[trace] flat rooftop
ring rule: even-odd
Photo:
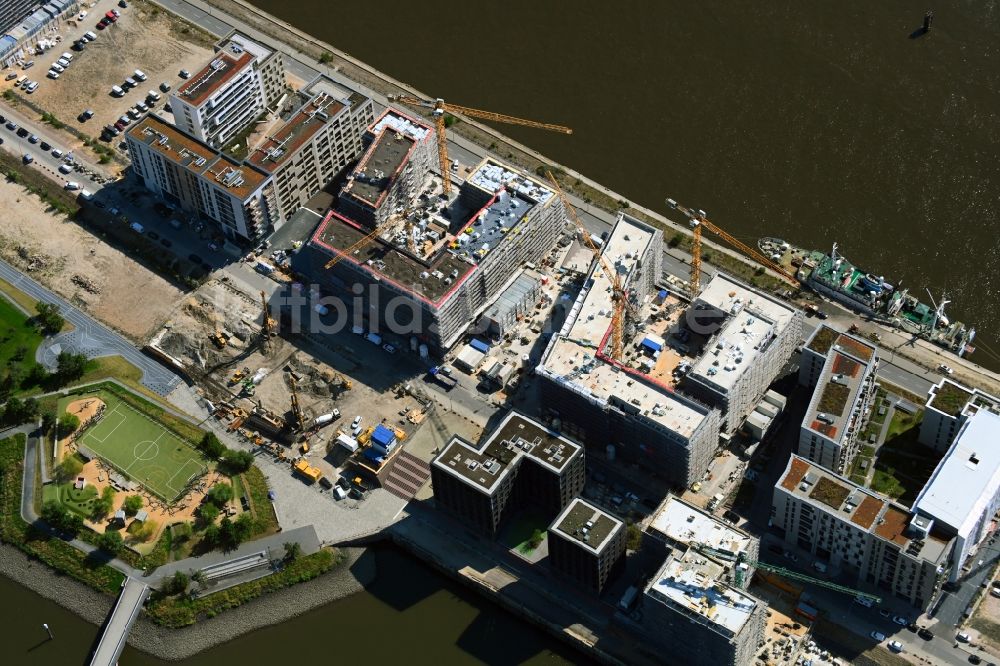
[[[500,482],[516,465],[522,457],[528,457],[555,474],[559,474],[572,458],[581,454],[582,448],[574,442],[549,430],[542,424],[518,412],[510,412],[496,429],[479,446],[473,445],[455,436],[432,464],[463,480],[481,492],[491,494]]]
[[[859,528],[885,541],[890,542],[909,552],[911,545],[920,550],[912,554],[932,562],[938,562],[947,550],[947,541],[933,533],[921,543],[907,536],[906,532],[912,518],[911,512],[887,498],[854,483],[793,453],[785,470],[777,484],[792,495],[829,514],[840,520],[848,520]]]
[[[922,512],[950,526],[961,534],[968,534],[990,507],[1000,488],[1000,416],[985,410],[974,414],[967,420],[914,503],[914,510]]]
[[[687,545],[702,544],[715,550],[731,553],[734,559],[741,553],[748,552],[754,540],[750,534],[724,522],[716,517],[697,508],[672,495],[668,495],[665,501],[653,516],[649,523],[649,528],[666,536],[673,542]]]
[[[697,616],[702,623],[728,638],[738,634],[761,602],[747,594],[727,584],[723,578],[725,570],[716,562],[689,550],[683,557],[670,556],[660,570],[651,580],[646,591],[647,595],[655,600],[677,609],[683,613]]]
[[[595,554],[599,553],[610,541],[611,537],[625,527],[621,521],[586,501],[578,498],[572,501],[555,520],[550,528],[564,535],[569,539],[576,542],[583,548]]]
[[[796,311],[793,307],[756,291],[720,273],[707,285],[692,305],[696,309],[706,306],[722,313],[725,319],[720,331],[709,343],[701,357],[693,365],[688,376],[696,377],[702,382],[723,391],[731,389],[739,377],[763,355],[771,341],[781,334],[794,318]]]
[[[285,163],[326,124],[338,116],[346,107],[343,103],[320,92],[290,118],[276,129],[252,150],[245,161],[272,174]]]
[[[352,178],[344,189],[344,193],[362,201],[373,208],[379,208],[387,193],[408,161],[416,143],[413,138],[387,127],[379,133],[354,170]]]
[[[396,109],[389,107],[368,127],[367,131],[370,137],[374,138],[386,129],[403,134],[418,142],[427,138],[433,131],[431,127],[423,122],[408,115]]]
[[[189,79],[177,89],[177,97],[190,104],[197,106],[209,98],[212,94],[256,60],[256,56],[234,42],[230,42],[215,57],[211,62]]]
[[[666,387],[642,378],[638,372],[630,372],[597,357],[597,352],[609,341],[612,315],[612,283],[595,261],[586,287],[580,292],[558,336],[554,337],[538,370],[545,372],[553,379],[566,384],[602,405],[614,398],[620,399],[683,437],[690,437],[702,422],[709,411],[690,401],[679,397]],[[627,286],[639,260],[654,240],[654,230],[625,216],[621,216],[604,244],[602,254],[612,267],[619,272]]]
[[[144,144],[168,160],[194,174],[210,180],[218,187],[241,199],[246,199],[266,181],[267,176],[256,169],[233,160],[219,151],[203,144],[179,131],[172,125],[155,115],[147,115],[127,130],[127,136]]]
[[[263,44],[240,32],[235,31],[219,42],[217,49],[232,52],[230,45],[234,43],[240,48],[251,53],[259,59],[264,60],[274,52],[271,48]]]
[[[544,203],[555,195],[554,191],[547,185],[491,158],[487,157],[480,162],[467,179],[467,183],[476,187],[489,194],[496,194],[503,188],[508,188],[529,201],[539,204]]]
[[[868,363],[847,354],[837,345],[829,354],[813,393],[803,424],[806,428],[838,442],[844,437],[851,412],[860,392],[869,368]]]
[[[841,332],[827,325],[823,324],[816,329],[807,344],[807,348],[821,355],[825,355],[836,345],[851,355],[865,362],[870,362],[876,352],[875,346],[868,343],[847,333]]]

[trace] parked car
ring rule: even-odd
[[[390,354],[395,354],[397,350],[395,346],[391,344],[387,343],[386,343],[382,345],[383,350]]]
[[[956,641],[966,643],[970,642],[971,638],[969,634],[965,632],[958,632],[956,636]]]
[[[870,637],[880,643],[886,639],[886,636],[880,632],[876,631],[872,631],[870,634]]]
[[[70,165],[66,164],[61,164],[58,168],[59,173],[68,174],[72,172],[72,168]]]
[[[45,151],[49,151],[51,149],[51,145],[44,141],[41,141],[39,145],[41,149]]]
[[[51,154],[53,157],[60,158],[62,157],[63,153],[60,149],[56,148],[55,148],[51,150]]]
[[[945,364],[940,364],[937,369],[944,374],[949,375],[953,375],[954,371],[951,367]]]
[[[29,84],[25,89],[28,94],[32,93],[37,89],[39,84],[33,81],[29,83]]]
[[[863,597],[859,596],[854,598],[854,602],[867,608],[872,608],[874,605],[874,601],[867,597]]]
[[[880,616],[884,618],[890,618],[891,614],[891,612],[887,609],[880,609],[879,612]]]
[[[895,615],[892,619],[893,622],[901,626],[906,626],[909,624],[909,620],[904,617],[899,615]]]
[[[982,662],[982,658],[975,654],[970,654],[968,658],[968,661],[972,664],[981,664]]]
[[[29,164],[33,162],[34,160],[33,156],[27,153],[22,156],[22,159],[25,164]]]
[[[93,117],[94,113],[92,110],[88,109],[80,113],[78,117],[79,122],[85,122]]]
[[[67,181],[64,185],[64,189],[72,191],[75,190],[80,190],[80,184],[74,181]]]
[[[903,653],[903,647],[902,643],[896,640],[894,640],[888,643],[888,648],[892,651],[896,653]]]
[[[921,628],[918,632],[918,636],[923,639],[928,641],[934,639],[934,633],[926,628]]]
[[[184,79],[188,79],[191,75],[189,71],[185,69],[180,69],[179,74],[180,78]]]
[[[40,140],[38,136],[36,135],[31,135],[28,140],[29,140],[29,143],[33,144],[37,144]]]

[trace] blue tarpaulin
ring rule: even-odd
[[[478,339],[473,338],[469,344],[475,349],[485,354],[490,350],[490,345]]]
[[[394,432],[381,424],[376,427],[371,436],[371,441],[375,444],[385,448],[389,447],[392,444],[396,437]]]
[[[641,344],[645,347],[649,349],[654,352],[662,350],[662,344],[648,337],[644,338]]]

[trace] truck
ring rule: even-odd
[[[298,460],[293,466],[294,470],[298,472],[305,477],[312,483],[319,481],[323,478],[322,472],[318,468],[312,467],[304,458]]]
[[[620,609],[624,611],[629,610],[637,597],[638,593],[638,589],[635,585],[628,587],[618,604]]]
[[[457,380],[452,376],[450,371],[447,371],[439,366],[432,366],[428,372],[428,377],[430,381],[435,381],[447,390],[449,391],[457,385]]]

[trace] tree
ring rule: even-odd
[[[227,471],[231,474],[237,474],[245,472],[251,467],[254,461],[254,457],[251,453],[247,451],[227,449],[222,455],[222,461]]]
[[[51,432],[53,427],[56,423],[56,417],[54,413],[50,411],[47,411],[42,414],[42,428],[43,432],[47,433]]]
[[[627,541],[627,549],[633,551],[639,550],[642,542],[642,532],[637,525],[630,523],[627,527],[626,537]]]
[[[177,571],[170,580],[170,587],[173,593],[178,594],[182,594],[186,592],[189,585],[190,580],[188,575],[181,571]]]
[[[98,536],[96,540],[96,545],[101,549],[107,552],[115,555],[121,552],[124,547],[124,543],[121,534],[115,530],[109,530]]]
[[[46,384],[49,380],[51,376],[49,372],[40,364],[35,364],[30,367],[26,376],[22,381],[21,386],[41,386]]]
[[[143,498],[139,495],[131,495],[126,497],[123,503],[123,508],[126,513],[130,515],[135,515],[143,506]]]
[[[56,470],[56,477],[59,481],[64,482],[70,481],[78,476],[82,470],[84,463],[77,455],[73,454],[66,457],[61,461]]]
[[[63,351],[57,356],[57,369],[55,374],[57,379],[61,385],[80,379],[86,371],[87,358],[82,354],[77,354]]]
[[[285,562],[291,562],[297,559],[301,556],[301,545],[297,542],[284,542],[285,558]]]
[[[92,520],[99,521],[103,519],[112,511],[114,505],[115,491],[111,486],[107,486],[102,491],[100,498],[95,501],[92,510]]]
[[[219,526],[211,523],[205,530],[203,534],[203,541],[206,546],[210,548],[213,548],[221,543],[221,534]]]
[[[7,425],[17,425],[29,422],[37,417],[39,413],[39,405],[35,399],[29,398],[23,401],[15,396],[8,399],[3,411],[2,422]]]
[[[73,414],[67,412],[60,416],[57,423],[58,433],[59,437],[65,437],[75,432],[80,425],[79,417]]]
[[[212,459],[217,459],[223,455],[227,450],[223,444],[214,433],[206,432],[201,441],[199,446],[206,456]]]
[[[252,517],[247,513],[243,513],[233,522],[233,533],[235,538],[236,544],[246,541],[252,536],[254,528],[254,522]]]
[[[208,581],[203,571],[199,569],[195,571],[191,574],[191,580],[199,585],[199,587],[203,589],[207,587]]]
[[[532,549],[537,548],[541,544],[544,539],[545,535],[541,529],[536,529],[532,533],[529,541],[529,545]]]
[[[231,485],[223,483],[220,483],[215,485],[208,491],[207,496],[210,502],[219,507],[221,507],[231,500],[234,495],[233,489]]]
[[[220,511],[216,505],[210,502],[203,503],[199,510],[199,516],[202,522],[207,525],[212,525],[219,515]]]
[[[43,334],[50,335],[57,333],[61,330],[65,323],[64,319],[60,313],[59,306],[55,304],[37,302],[35,307],[38,314],[35,319],[38,326]]]
[[[75,536],[83,527],[82,519],[77,515],[71,512],[61,504],[51,499],[43,505],[41,513],[42,519],[53,528],[59,530],[70,533]]]
[[[234,548],[239,542],[235,530],[234,524],[227,516],[222,519],[219,524],[220,536],[220,544],[227,548]]]

